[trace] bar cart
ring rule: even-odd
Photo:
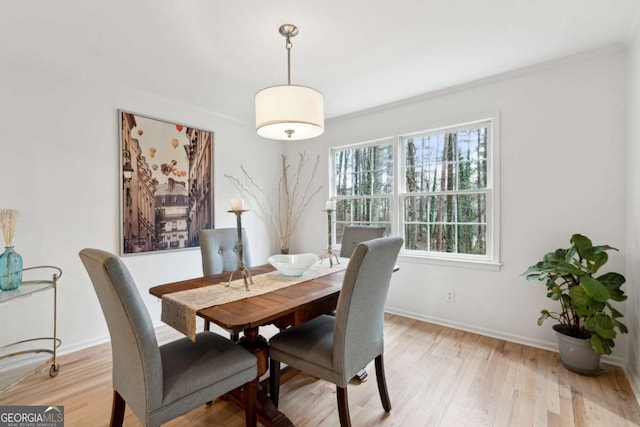
[[[0,291],[0,306],[7,303],[18,302],[37,293],[49,290],[53,290],[53,312],[52,337],[45,337],[31,338],[6,344],[0,344],[0,374],[8,379],[9,383],[0,383],[0,393],[23,379],[29,375],[38,371],[50,363],[49,370],[49,377],[55,377],[59,373],[60,367],[56,359],[56,352],[62,341],[57,336],[57,283],[62,275],[62,270],[54,266],[36,266],[22,269],[24,272],[33,271],[40,273],[48,270],[52,275],[51,280],[26,280],[21,283],[19,288],[8,291]],[[31,364],[24,362],[30,354],[48,353],[52,356],[39,363],[34,369]],[[13,376],[4,373],[7,370],[14,372]],[[21,363],[27,366],[27,370],[21,369]],[[17,368],[8,369],[13,366],[17,366]]]

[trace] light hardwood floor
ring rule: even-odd
[[[393,408],[390,414],[384,414],[378,395],[373,365],[368,366],[369,380],[361,385],[351,385],[348,390],[353,426],[563,426],[640,426],[640,407],[620,367],[610,366],[607,374],[596,378],[577,375],[561,367],[555,353],[387,314],[385,325],[385,359],[388,386]],[[52,379],[46,374],[33,375],[0,395],[0,405],[65,405],[65,426],[70,427],[104,426],[108,424],[111,406],[111,357],[109,344],[105,344],[60,357],[61,370],[59,376]],[[280,409],[298,426],[338,426],[335,386],[302,374],[281,386]],[[212,407],[202,406],[171,422],[166,426],[244,426],[243,413],[228,402],[218,399]],[[159,341],[174,338],[177,334],[167,327],[159,330]],[[127,409],[124,426],[140,426],[136,417]]]

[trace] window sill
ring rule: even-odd
[[[444,258],[440,258],[429,256],[423,256],[404,253],[400,253],[399,258],[400,261],[421,264],[427,264],[459,268],[463,268],[493,271],[500,271],[502,264],[500,263],[488,261],[480,261]]]

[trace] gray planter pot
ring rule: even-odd
[[[607,372],[607,369],[600,364],[601,355],[597,354],[593,349],[588,340],[577,338],[563,334],[563,325],[554,325],[553,328],[556,334],[558,341],[560,362],[568,369],[577,373],[590,376],[601,375]]]

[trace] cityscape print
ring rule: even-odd
[[[199,229],[213,228],[213,132],[199,129],[181,124],[151,118],[120,110],[121,148],[121,251],[122,255],[199,247]]]

